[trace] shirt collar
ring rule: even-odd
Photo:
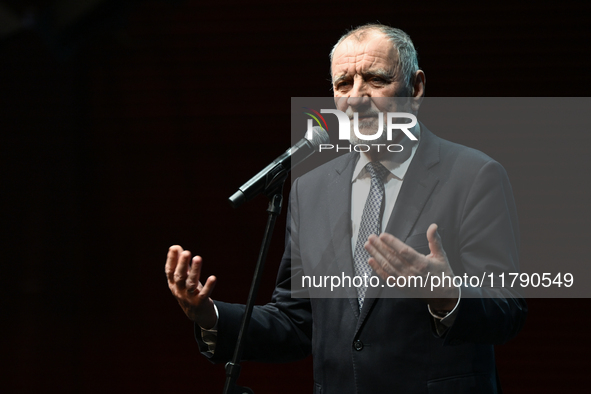
[[[411,153],[403,162],[397,162],[391,159],[387,159],[379,162],[392,174],[387,175],[389,180],[392,176],[399,180],[403,180],[420,142],[420,126],[418,122],[412,130],[413,134],[419,139],[419,143],[412,144]],[[353,182],[366,176],[369,176],[368,171],[364,168],[369,161],[366,155],[361,154],[353,172],[352,181]]]

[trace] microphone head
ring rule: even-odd
[[[305,138],[311,143],[315,151],[318,151],[321,144],[326,144],[330,142],[329,134],[322,128],[318,126],[315,126],[305,134]]]

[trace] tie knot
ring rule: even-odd
[[[382,181],[382,183],[389,171],[379,162],[369,162],[366,166],[367,171],[369,172],[372,178],[376,178],[381,181]]]

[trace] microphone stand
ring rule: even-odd
[[[255,394],[250,388],[238,386],[236,382],[239,376],[241,367],[240,362],[243,350],[243,346],[244,336],[248,328],[251,318],[256,297],[260,286],[263,270],[276,220],[281,211],[283,197],[282,196],[282,191],[288,172],[286,171],[276,176],[273,180],[264,194],[271,200],[267,209],[268,215],[268,219],[252,282],[245,309],[232,360],[225,365],[226,377],[223,394]]]

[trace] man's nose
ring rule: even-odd
[[[347,103],[352,109],[354,109],[366,106],[369,104],[371,95],[367,85],[362,79],[357,79],[354,81],[353,88],[349,92],[348,96]]]

